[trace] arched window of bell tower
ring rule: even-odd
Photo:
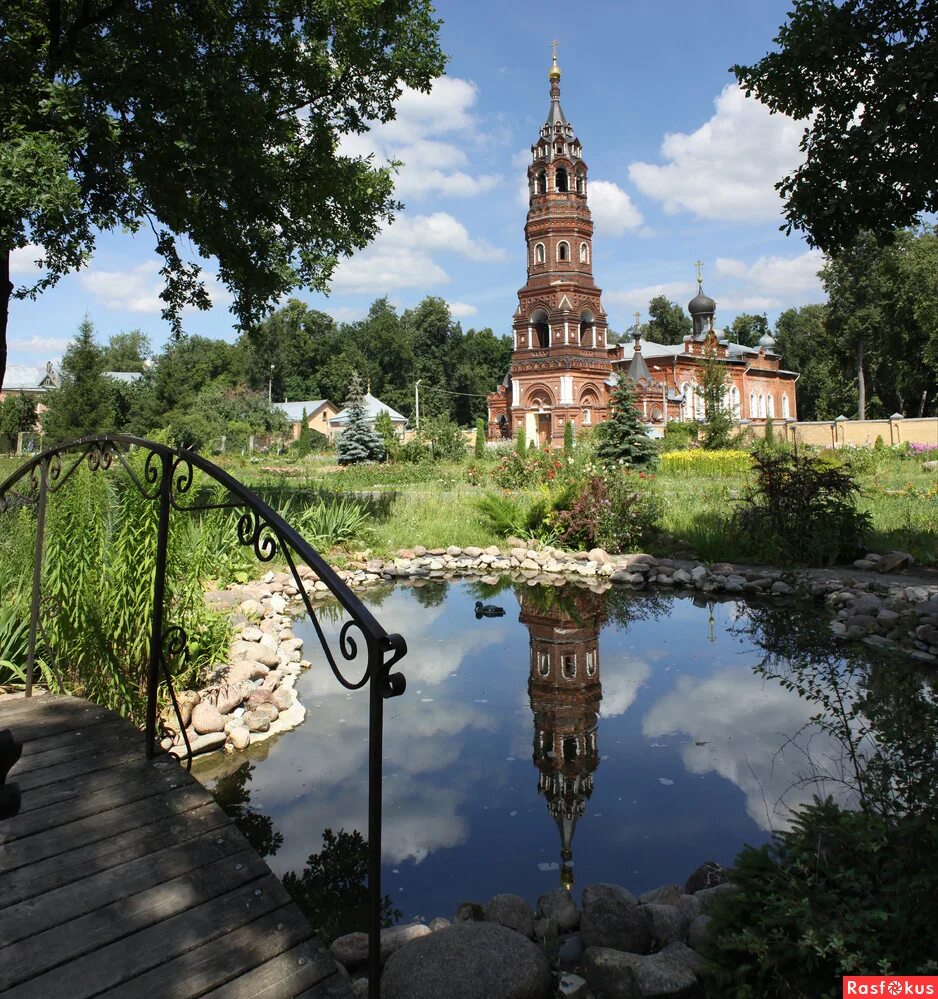
[[[568,177],[566,169],[562,167],[558,167],[555,172],[555,189],[562,194],[568,192]]]
[[[565,241],[561,241],[557,247],[557,261],[568,261],[570,256],[569,251],[569,244]]]
[[[582,169],[578,169],[576,175],[576,192],[580,194],[586,194],[586,178],[585,173]]]
[[[536,188],[536,192],[539,194],[547,194],[547,176],[546,171],[542,170],[537,173]]]
[[[544,244],[540,243],[535,245],[534,262],[537,264],[543,264],[545,261],[545,249]]]
[[[535,310],[530,319],[530,325],[534,333],[534,343],[530,346],[545,349],[550,347],[550,333],[549,318],[547,313],[544,309],[540,308]]]
[[[593,314],[589,311],[585,311],[581,313],[580,319],[579,340],[582,347],[592,347],[593,345],[595,322]]]
[[[585,264],[589,264],[589,245],[585,242],[581,242],[579,252],[580,258],[580,262]]]

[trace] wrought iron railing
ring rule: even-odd
[[[0,513],[26,503],[35,509],[36,530],[24,695],[32,696],[43,601],[43,552],[48,501],[84,463],[91,472],[105,472],[116,463],[143,497],[158,504],[157,532],[146,682],[145,743],[148,757],[159,753],[157,724],[158,696],[161,674],[191,756],[191,752],[173,686],[170,662],[186,648],[190,639],[181,626],[166,621],[166,572],[171,512],[190,514],[227,509],[239,512],[235,530],[238,543],[250,547],[262,564],[280,556],[290,570],[329,665],[338,682],[350,691],[369,687],[368,887],[369,891],[369,997],[378,999],[380,966],[382,774],[383,756],[383,700],[403,693],[407,684],[402,673],[390,671],[407,652],[405,640],[398,634],[388,634],[362,602],[315,549],[271,507],[227,472],[198,454],[132,436],[102,435],[58,444],[27,461],[0,485]],[[349,615],[338,634],[338,652],[332,649],[297,567],[306,564]],[[201,502],[192,487],[198,470],[228,492],[221,501]],[[365,665],[360,677],[349,679],[340,666],[360,659],[359,640],[364,642]],[[130,448],[145,452],[141,476],[128,460]]]

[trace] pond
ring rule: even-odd
[[[763,606],[615,587],[603,593],[575,587],[486,586],[471,582],[434,582],[423,586],[388,588],[366,598],[379,620],[406,637],[410,651],[400,665],[409,682],[405,696],[386,702],[384,794],[384,889],[400,918],[451,916],[460,902],[512,891],[531,901],[561,883],[577,890],[594,881],[616,882],[636,893],[684,878],[705,859],[730,865],[743,843],[759,844],[787,825],[790,808],[827,793],[849,808],[859,792],[852,762],[872,737],[851,705],[874,667],[882,689],[890,687],[884,670],[902,669],[918,691],[924,683],[910,670],[834,643],[825,618],[794,606]],[[342,850],[323,850],[323,831],[366,832],[368,695],[343,690],[324,666],[303,673],[297,687],[308,714],[304,725],[235,757],[220,757],[196,768],[200,777],[235,814],[277,874],[300,873],[310,859],[319,883],[338,883],[351,872],[323,870]],[[308,620],[295,625],[310,660],[316,660],[317,642]],[[473,609],[480,598],[505,610],[504,616],[478,619]],[[332,637],[340,624],[326,610],[323,626]],[[356,844],[343,840],[347,859]]]

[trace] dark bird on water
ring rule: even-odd
[[[481,601],[477,600],[475,604],[475,615],[477,619],[484,617],[497,617],[504,616],[505,612],[503,608],[493,605],[484,605]]]

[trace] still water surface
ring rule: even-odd
[[[469,581],[377,592],[366,599],[383,625],[404,635],[410,650],[400,666],[409,681],[405,696],[386,702],[383,887],[405,919],[452,914],[459,902],[514,891],[533,903],[539,894],[565,882],[577,891],[594,880],[620,883],[636,893],[684,878],[705,859],[730,864],[743,843],[760,844],[785,825],[789,808],[824,792],[849,805],[851,793],[839,780],[843,746],[810,719],[818,707],[785,687],[786,653],[772,637],[780,633],[816,634],[829,646],[826,622],[790,608],[749,608],[742,601],[705,602],[687,595],[518,586],[487,592]],[[298,691],[309,712],[303,726],[235,757],[220,758],[200,767],[200,776],[224,802],[238,807],[276,874],[302,870],[308,856],[320,849],[323,829],[366,832],[368,697],[339,687],[328,668],[315,666],[300,677]],[[307,658],[316,662],[317,641],[309,621],[296,622]],[[503,617],[477,619],[473,608],[479,596],[506,611]],[[340,622],[323,623],[334,644]]]

